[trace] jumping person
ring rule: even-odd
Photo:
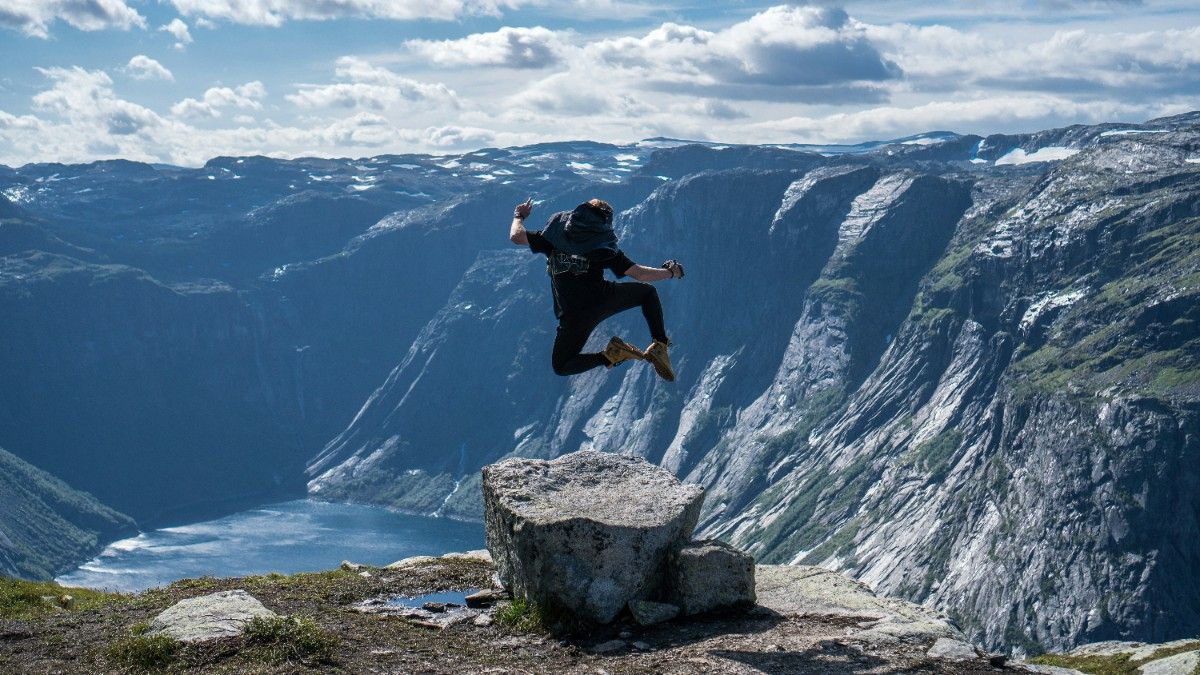
[[[546,255],[558,326],[552,353],[552,365],[555,373],[564,376],[582,373],[598,366],[611,367],[628,360],[648,360],[661,378],[673,381],[674,375],[668,354],[669,341],[664,325],[662,308],[656,289],[648,283],[671,278],[684,278],[684,267],[675,260],[669,260],[659,269],[633,263],[619,248],[612,224],[613,212],[610,204],[595,198],[569,211],[555,213],[542,231],[527,231],[523,223],[533,209],[532,197],[515,208],[509,238],[516,245],[528,245],[532,252]],[[615,335],[601,353],[581,353],[590,335],[600,322],[622,311],[641,306],[653,342],[643,352]],[[628,276],[638,281],[617,283],[604,279],[604,269],[611,270],[619,279]]]

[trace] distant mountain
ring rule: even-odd
[[[80,560],[99,552],[102,544],[136,532],[136,526],[132,519],[102,504],[89,494],[75,490],[66,484],[0,448],[0,575],[34,579],[49,579],[76,566]]]
[[[1200,302],[1200,121],[1192,114],[1134,125],[1107,124],[984,137],[938,132],[859,146],[740,146],[653,139],[639,144],[559,143],[442,156],[406,155],[356,159],[217,158],[198,170],[109,161],[82,166],[32,165],[0,173],[0,191],[20,213],[0,216],[0,245],[9,222],[24,222],[0,254],[0,354],[0,443],[144,522],[307,489],[314,495],[463,518],[479,517],[478,467],[507,455],[552,456],[585,447],[637,453],[707,487],[704,530],[754,551],[762,562],[806,562],[848,572],[887,592],[946,609],[981,643],[1042,649],[1107,638],[1163,641],[1200,631],[1200,592],[1190,579],[1200,564]],[[554,326],[543,261],[506,242],[510,207],[532,193],[539,202],[533,222],[596,195],[617,204],[622,246],[647,265],[674,256],[687,264],[686,280],[661,284],[679,380],[666,385],[641,363],[565,380],[548,368]],[[625,316],[596,332],[597,346],[615,332],[640,343],[647,338],[639,316]]]

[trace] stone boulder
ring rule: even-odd
[[[674,475],[639,458],[583,450],[551,460],[510,459],[483,468],[486,541],[502,584],[515,595],[572,613],[577,620],[610,623],[631,600],[651,598],[663,590],[667,553],[687,542],[697,522],[703,500],[703,488],[680,482]]]
[[[694,615],[722,608],[755,604],[756,599],[755,582],[755,562],[753,557],[723,542],[715,540],[693,541],[673,551],[670,556],[668,575],[670,582],[670,601],[680,607],[683,615]]]
[[[179,601],[155,617],[150,624],[147,635],[168,635],[183,642],[196,642],[241,634],[249,621],[257,617],[271,618],[277,615],[244,590],[230,590]]]

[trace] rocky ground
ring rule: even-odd
[[[363,600],[394,595],[417,596],[437,591],[490,587],[495,568],[484,559],[450,555],[379,568],[351,566],[323,573],[187,580],[132,596],[83,593],[64,610],[54,598],[42,599],[49,587],[4,580],[0,597],[0,671],[13,673],[178,671],[219,673],[250,672],[459,673],[463,672],[528,673],[889,673],[893,672],[978,673],[1005,669],[974,653],[953,658],[965,645],[944,639],[938,644],[945,656],[928,655],[939,634],[954,629],[927,610],[898,601],[877,598],[864,587],[834,573],[806,567],[759,567],[759,605],[746,610],[694,617],[642,628],[627,620],[577,635],[553,630],[534,611],[502,601],[479,616],[440,629],[424,621],[361,609]],[[151,638],[143,634],[154,617],[180,600],[231,589],[244,589],[279,615],[311,620],[311,631],[244,634],[197,643]]]

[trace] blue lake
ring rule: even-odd
[[[109,544],[96,558],[55,580],[64,585],[133,592],[183,579],[206,575],[226,577],[278,572],[287,573],[333,569],[343,560],[381,566],[412,555],[432,555],[483,548],[483,524],[401,514],[377,507],[298,500],[263,506],[210,521],[155,530]]]

